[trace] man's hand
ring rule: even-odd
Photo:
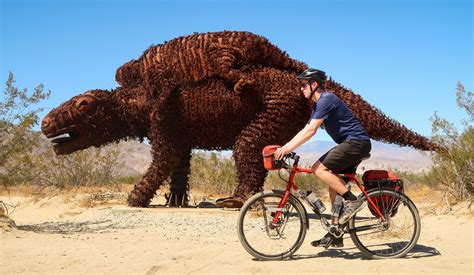
[[[288,149],[284,146],[279,148],[274,152],[275,159],[278,160],[282,159],[284,155],[291,153],[291,150]]]

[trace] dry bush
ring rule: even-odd
[[[198,190],[208,195],[221,195],[228,196],[233,193],[238,183],[236,177],[234,161],[230,158],[225,158],[213,152],[208,156],[202,153],[197,153],[193,155],[191,162],[191,174],[189,179],[192,190]],[[326,186],[312,174],[307,174],[301,173],[296,176],[295,181],[301,190],[313,190],[319,194],[326,191]],[[281,173],[283,180],[278,176],[278,171],[269,172],[265,182],[265,189],[285,189],[288,178],[288,174],[282,170]],[[168,190],[165,185],[164,190]]]
[[[295,177],[295,182],[300,190],[310,190],[314,192],[319,195],[325,195],[327,192],[327,188],[325,184],[320,180],[312,174],[304,173],[298,173]],[[265,189],[285,189],[288,181],[289,175],[285,170],[281,170],[279,171],[273,171],[269,172],[265,182]]]
[[[202,153],[195,153],[191,160],[191,173],[189,177],[190,186],[193,190],[197,189],[207,194],[222,195],[230,196],[237,185],[237,181],[233,159],[220,157],[217,153],[211,153],[209,157]]]
[[[116,170],[119,165],[119,158],[120,152],[116,143],[111,145],[99,148],[91,147],[87,149],[73,153],[69,155],[60,156],[56,156],[51,148],[42,154],[38,154],[35,158],[35,167],[33,167],[36,180],[31,183],[43,186],[54,186],[58,188],[88,186],[95,186],[113,183],[116,176]]]
[[[29,167],[34,164],[31,159],[31,152],[36,145],[38,134],[31,131],[32,127],[38,122],[38,113],[43,110],[40,108],[34,109],[39,102],[49,97],[50,91],[44,92],[42,83],[36,87],[32,93],[29,93],[27,88],[21,90],[14,86],[14,79],[13,75],[10,71],[4,92],[4,96],[0,101],[0,180],[5,186],[32,179]]]
[[[469,117],[462,122],[465,128],[460,134],[454,124],[440,117],[435,113],[432,119],[433,140],[444,149],[436,151],[433,157],[434,166],[428,177],[431,181],[444,185],[445,194],[444,198],[449,210],[453,201],[454,203],[462,201],[467,202],[470,207],[474,193],[474,128],[472,123],[474,122],[474,103],[472,100],[473,93],[466,91],[461,83],[458,83],[457,94],[456,94],[458,106],[466,112]]]

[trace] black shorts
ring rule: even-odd
[[[349,140],[341,143],[330,150],[325,154],[319,158],[320,162],[334,173],[339,173],[346,172],[347,170],[352,168],[362,160],[363,158],[368,156],[371,150],[371,144],[370,140]]]

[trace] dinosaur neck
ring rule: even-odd
[[[144,93],[139,89],[127,89],[118,87],[120,88],[112,90],[111,95],[115,113],[117,114],[117,121],[114,122],[117,132],[121,139],[128,138],[137,138],[141,139],[146,136],[149,126],[147,103]]]

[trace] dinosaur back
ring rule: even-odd
[[[116,80],[123,88],[141,84],[152,66],[153,67],[170,72],[171,76],[183,82],[197,81],[222,74],[221,69],[227,67],[238,70],[244,70],[248,68],[257,66],[270,67],[293,73],[299,73],[307,68],[306,64],[291,58],[287,54],[271,43],[264,37],[248,32],[225,31],[221,32],[198,33],[173,39],[160,45],[150,46],[139,59],[131,61],[118,68],[116,74]]]

